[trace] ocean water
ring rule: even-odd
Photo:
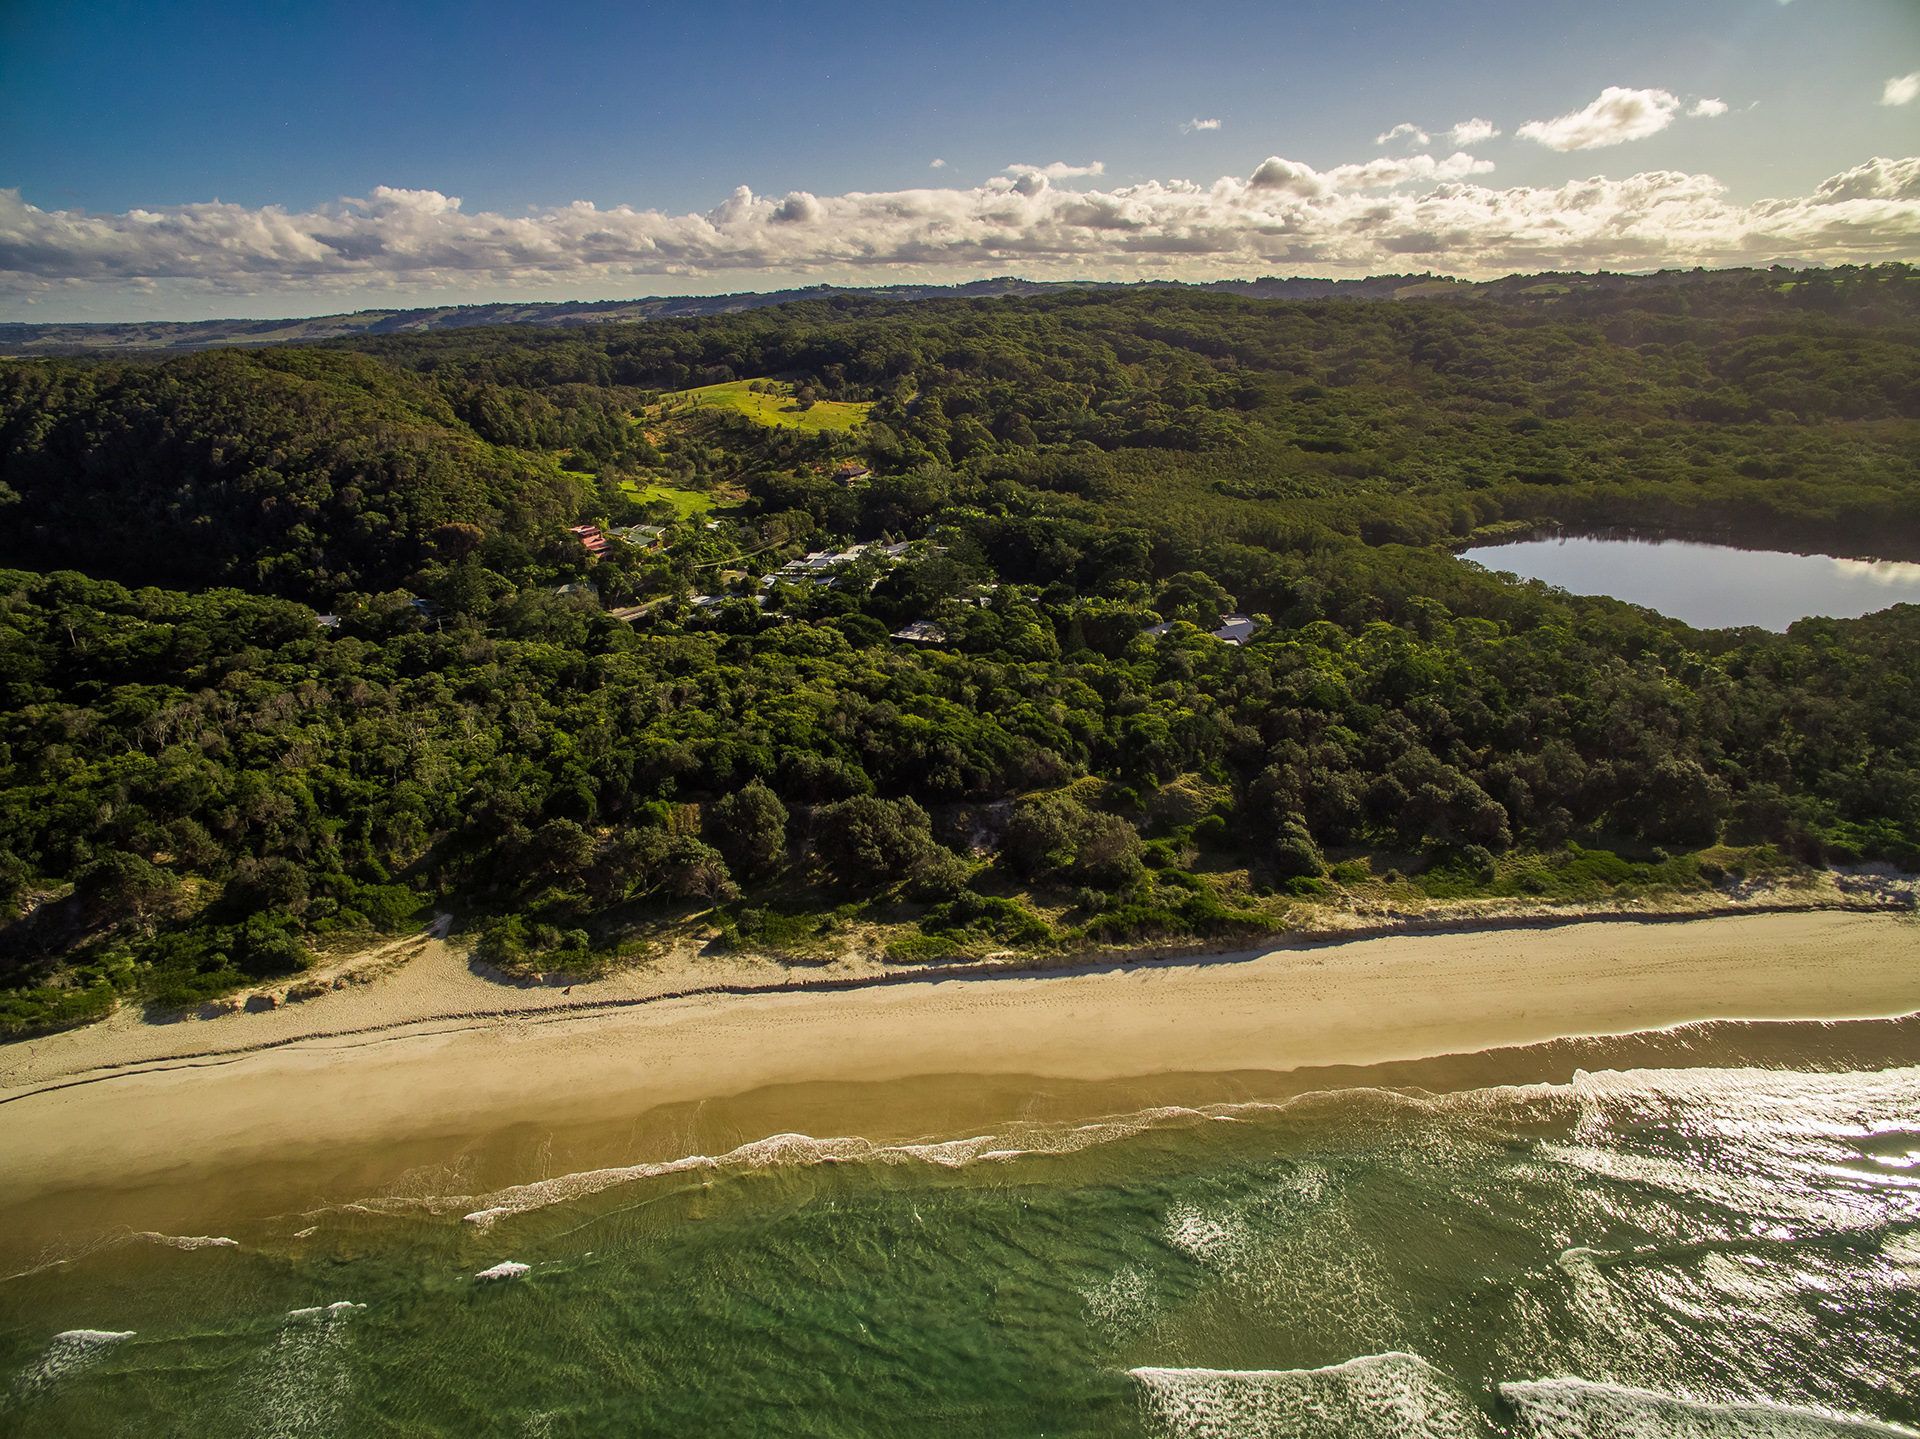
[[[1558,1082],[1484,1085],[1440,1093],[1359,1084],[1284,1096],[1156,1105],[1067,1121],[1029,1117],[906,1141],[786,1133],[629,1164],[558,1170],[536,1140],[495,1172],[526,1174],[517,1183],[471,1185],[472,1167],[439,1164],[373,1193],[278,1213],[230,1213],[204,1233],[76,1232],[0,1283],[0,1433],[57,1436],[707,1435],[1537,1436],[1541,1439],[1906,1434],[1920,1426],[1920,1066],[1742,1064],[1718,1045],[1715,1065],[1582,1070]]]

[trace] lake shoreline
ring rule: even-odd
[[[1575,594],[1605,597],[1647,609],[1701,630],[1756,628],[1783,634],[1802,621],[1818,618],[1856,619],[1902,605],[1920,603],[1920,565],[1888,556],[1856,557],[1787,545],[1752,546],[1691,537],[1674,530],[1638,531],[1629,527],[1480,537],[1455,551],[1457,559]]]
[[[1872,545],[1836,534],[1810,540],[1804,534],[1749,527],[1730,521],[1696,525],[1665,523],[1638,525],[1630,523],[1585,524],[1515,519],[1491,523],[1445,543],[1448,552],[1461,557],[1471,550],[1547,541],[1586,540],[1628,542],[1646,545],[1677,543],[1743,551],[1851,561],[1868,564],[1920,564],[1920,548],[1880,535]]]

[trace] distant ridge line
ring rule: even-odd
[[[1363,278],[1268,277],[1200,282],[1060,280],[1044,282],[1005,276],[951,285],[816,286],[775,291],[597,301],[506,302],[357,311],[298,318],[104,322],[0,322],[0,356],[51,356],[138,351],[185,352],[225,346],[264,347],[503,325],[570,327],[594,324],[712,316],[807,301],[834,300],[905,302],[1051,294],[1076,290],[1136,291],[1147,287],[1218,293],[1256,299],[1325,299],[1374,300],[1471,296],[1534,298],[1542,285],[1587,292],[1698,281],[1701,271],[1671,270],[1650,274],[1546,272],[1476,282],[1433,273],[1380,275]],[[1761,272],[1748,268],[1707,272],[1731,280]]]

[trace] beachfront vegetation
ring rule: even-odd
[[[299,971],[328,946],[453,908],[502,970],[589,969],[667,932],[810,959],[861,942],[902,961],[1262,934],[1323,903],[1397,908],[1480,895],[1555,902],[1713,886],[1821,861],[1920,864],[1920,609],[1764,631],[1701,632],[1630,606],[1517,583],[1456,560],[1451,546],[1543,526],[1617,527],[1920,557],[1920,276],[1891,266],[1829,273],[1707,275],[1391,302],[1268,302],[1163,287],[909,305],[842,297],[707,319],[557,330],[484,330],[150,361],[29,361],[0,369],[0,780],[0,1029],[88,1019],[127,994],[174,1007]],[[759,582],[802,551],[858,539],[924,542],[850,563],[832,586]],[[859,426],[768,424],[744,407],[672,400],[712,392],[861,411]],[[660,548],[616,542],[595,558],[566,526],[664,523]],[[1243,648],[1206,632],[1230,608],[1261,621]],[[889,638],[918,619],[937,624],[936,643]]]

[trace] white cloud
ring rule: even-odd
[[[1390,129],[1376,136],[1376,145],[1385,146],[1404,139],[1416,147],[1423,147],[1431,143],[1430,135],[1411,122],[1401,122]]]
[[[1696,118],[1715,118],[1725,115],[1729,109],[1727,103],[1718,98],[1703,98],[1695,101],[1687,110],[1688,116]]]
[[[1681,107],[1680,99],[1668,91],[1656,89],[1630,89],[1610,85],[1588,106],[1547,121],[1534,121],[1519,126],[1516,135],[1560,151],[1602,148],[1649,137],[1669,127]]]
[[[1456,148],[1468,148],[1499,136],[1502,132],[1490,121],[1477,117],[1456,124],[1447,131],[1444,137],[1449,144]]]
[[[1039,176],[1050,180],[1098,176],[1104,173],[1105,165],[1097,160],[1084,165],[1072,165],[1058,160],[1043,166],[1037,166],[1029,164],[1015,164],[1007,166],[1007,173],[1019,176]]]
[[[936,157],[930,161],[929,168],[937,170],[945,168],[947,164],[945,159]]]
[[[1183,133],[1218,131],[1222,128],[1222,121],[1217,118],[1201,118],[1196,116],[1180,124],[1178,128]]]
[[[1128,279],[1271,273],[1351,274],[1431,268],[1469,276],[1563,268],[1627,269],[1795,261],[1831,263],[1920,258],[1920,158],[1876,158],[1826,180],[1810,194],[1737,205],[1713,176],[1664,170],[1543,187],[1488,187],[1488,163],[1461,153],[1383,158],[1321,170],[1280,156],[1208,184],[1154,180],[1101,190],[1051,185],[1053,167],[1023,166],[978,186],[759,197],[743,187],[708,212],[684,214],[578,202],[518,215],[471,211],[445,193],[387,188],[305,211],[210,202],[106,214],[38,209],[15,190],[0,190],[0,301],[18,312],[38,298],[72,305],[100,295],[183,309],[189,296],[233,310],[232,296],[284,295],[315,305],[376,294],[645,293],[647,277],[668,277],[683,290],[710,276],[834,279],[848,284],[898,278],[954,279],[989,274]],[[1061,178],[1090,174],[1092,166],[1060,166]]]
[[[1920,70],[1901,76],[1889,78],[1885,83],[1879,104],[1885,106],[1903,106],[1912,102],[1920,95]]]
[[[1824,181],[1816,188],[1813,199],[1817,204],[1832,204],[1853,201],[1887,200],[1920,202],[1920,159],[1888,159],[1878,157]]]

